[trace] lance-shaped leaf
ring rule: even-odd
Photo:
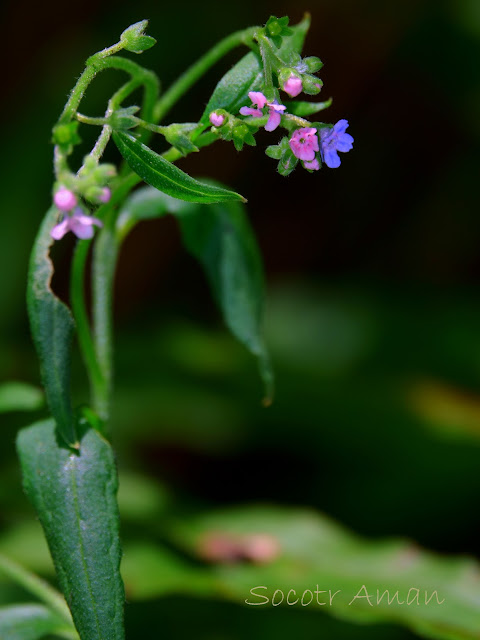
[[[329,100],[321,102],[293,101],[287,103],[287,109],[288,113],[302,117],[306,117],[328,108],[332,103],[331,97]]]
[[[76,635],[75,631],[55,614],[45,607],[37,604],[23,604],[0,607],[0,638],[3,640],[39,640],[44,637],[54,635],[74,639]]]
[[[120,561],[119,522],[116,500],[117,478],[115,463],[110,445],[93,428],[88,428],[81,434],[79,450],[74,452],[57,439],[54,420],[46,420],[24,429],[18,435],[17,446],[22,468],[25,491],[36,509],[43,527],[56,568],[60,585],[72,613],[73,620],[82,640],[124,640],[123,615],[124,592],[119,570]]]
[[[146,183],[171,196],[185,201],[203,203],[205,204],[233,200],[245,200],[241,195],[226,189],[199,182],[187,174],[126,132],[114,132],[113,138],[119,150],[132,170],[140,176]]]
[[[71,344],[74,327],[74,321],[66,305],[57,298],[50,287],[53,274],[53,265],[48,254],[53,241],[49,234],[57,220],[58,212],[54,206],[47,213],[42,223],[31,254],[27,292],[27,304],[32,334],[39,359],[42,378],[49,407],[56,422],[59,433],[69,445],[76,443],[76,438],[70,391]]]
[[[271,401],[273,393],[273,375],[263,335],[264,286],[262,261],[256,240],[244,208],[241,203],[233,202],[214,204],[208,206],[187,204],[166,196],[151,189],[145,188],[137,191],[125,204],[118,217],[118,234],[122,239],[135,222],[141,219],[157,217],[170,213],[179,219],[183,241],[188,251],[194,255],[203,266],[216,301],[222,312],[226,324],[232,332],[258,359],[261,376],[265,384],[266,394],[265,403]]]
[[[251,52],[241,58],[239,62],[223,76],[216,86],[199,123],[205,127],[209,125],[209,114],[216,109],[224,109],[231,113],[236,114],[240,108],[250,102],[248,96],[248,92],[260,90],[263,79],[263,69],[260,56]],[[291,51],[300,53],[310,24],[310,19],[307,15],[300,23],[291,27],[292,35],[283,37],[283,43],[279,51],[279,56]]]

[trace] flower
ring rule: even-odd
[[[240,114],[245,115],[250,115],[256,117],[262,117],[263,114],[261,110],[267,103],[267,99],[262,92],[250,92],[248,94],[254,108],[245,106],[240,109]]]
[[[72,231],[79,239],[88,239],[92,237],[94,233],[93,224],[99,227],[103,226],[102,222],[96,218],[84,214],[83,210],[78,206],[74,211],[72,215],[68,215],[64,216],[63,220],[52,229],[50,233],[51,237],[55,240],[60,240],[67,232]]]
[[[254,117],[262,117],[263,113],[261,110],[266,104],[269,110],[269,117],[264,129],[270,132],[275,130],[281,122],[281,113],[286,110],[286,106],[279,104],[277,100],[269,103],[262,92],[249,92],[249,97],[252,102],[253,107],[242,107],[240,110],[240,114],[245,115],[250,115]]]
[[[283,83],[283,90],[291,97],[295,97],[302,92],[302,79],[292,73],[288,79]]]
[[[349,134],[344,132],[349,125],[347,119],[341,119],[331,128],[325,128],[321,130],[321,153],[322,159],[329,168],[336,168],[340,166],[341,161],[337,151],[343,152],[347,152],[352,149],[353,137]]]
[[[210,122],[213,126],[218,127],[222,126],[225,120],[225,116],[222,114],[218,114],[214,111],[210,113],[209,118]]]
[[[295,130],[289,142],[290,147],[294,155],[301,160],[310,162],[315,159],[315,152],[319,151],[317,132],[316,128],[310,127],[312,128],[302,128]]]
[[[64,212],[72,210],[77,204],[77,199],[74,193],[70,190],[64,187],[60,187],[54,195],[54,203],[58,209]]]
[[[313,158],[315,159],[311,161],[305,161],[303,164],[304,168],[310,170],[319,170],[320,168],[319,162],[317,158]]]
[[[275,130],[279,125],[281,121],[281,113],[286,110],[286,106],[278,104],[277,100],[275,100],[271,103],[267,103],[269,110],[269,117],[266,125],[265,126],[265,130],[270,132]]]

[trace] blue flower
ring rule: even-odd
[[[331,128],[326,128],[322,129],[320,134],[321,142],[321,153],[322,161],[330,168],[336,168],[340,166],[341,162],[337,152],[347,152],[352,149],[353,137],[349,134],[345,132],[348,126],[348,120],[341,119]]]

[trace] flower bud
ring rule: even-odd
[[[322,62],[318,57],[312,56],[311,57],[307,57],[303,59],[303,63],[305,66],[307,71],[312,74],[317,72],[323,67],[323,63]]]
[[[103,163],[95,167],[92,173],[93,178],[99,183],[103,183],[108,182],[111,178],[115,177],[117,172],[115,165],[111,164]]]
[[[111,197],[111,192],[110,188],[106,187],[102,188],[102,195],[97,199],[102,203],[108,203]]]
[[[302,90],[302,80],[299,76],[293,69],[289,68],[285,68],[280,71],[279,76],[279,82],[282,89],[291,97],[296,97]]]
[[[225,120],[225,115],[212,111],[209,116],[210,123],[214,126],[216,127],[220,127],[224,124]]]
[[[92,186],[87,188],[84,195],[85,199],[95,204],[104,203],[109,202],[111,195],[111,190],[107,187]]]
[[[152,47],[157,42],[154,38],[144,35],[144,32],[148,24],[148,20],[143,20],[128,27],[121,35],[120,40],[123,45],[125,50],[136,53],[140,53]]]
[[[303,91],[308,95],[317,95],[320,91],[323,83],[318,77],[307,74],[303,75]]]
[[[71,211],[77,204],[77,198],[74,193],[70,190],[64,187],[60,187],[54,195],[54,203],[59,210],[65,212]]]

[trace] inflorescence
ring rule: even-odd
[[[241,150],[244,144],[256,146],[255,135],[262,126],[270,133],[282,126],[288,133],[275,145],[268,146],[265,153],[278,161],[278,172],[285,176],[290,174],[300,161],[305,169],[311,172],[319,170],[323,164],[330,168],[338,168],[341,162],[338,152],[346,153],[352,149],[353,137],[346,132],[348,121],[342,118],[335,125],[305,120],[304,116],[313,114],[330,106],[331,100],[316,103],[293,101],[282,104],[280,91],[294,99],[303,92],[308,95],[318,95],[323,84],[316,74],[324,65],[318,57],[301,57],[285,39],[295,33],[288,26],[288,17],[278,18],[271,16],[264,27],[256,30],[250,46],[258,53],[263,65],[262,82],[248,94],[249,104],[244,104],[236,114],[220,108],[210,111],[209,118],[212,133],[224,140],[233,141],[235,148]],[[59,212],[60,220],[51,231],[52,238],[59,241],[69,230],[82,239],[90,239],[94,233],[94,226],[102,227],[102,222],[91,215],[88,205],[98,206],[109,201],[111,196],[110,183],[116,172],[115,166],[98,163],[110,134],[87,155],[81,168],[76,175],[70,172],[66,160],[74,145],[80,142],[77,132],[78,121],[102,126],[110,131],[143,127],[160,134],[182,155],[198,150],[194,143],[196,133],[201,133],[206,127],[200,123],[171,124],[163,127],[143,121],[135,115],[139,107],[132,107],[111,109],[107,118],[89,118],[76,112],[77,121],[58,125],[54,130],[54,141],[56,145],[56,184],[54,190],[54,203]],[[121,48],[138,53],[154,44],[154,40],[143,33],[147,23],[143,21],[123,32],[121,42],[99,55],[106,55]]]

